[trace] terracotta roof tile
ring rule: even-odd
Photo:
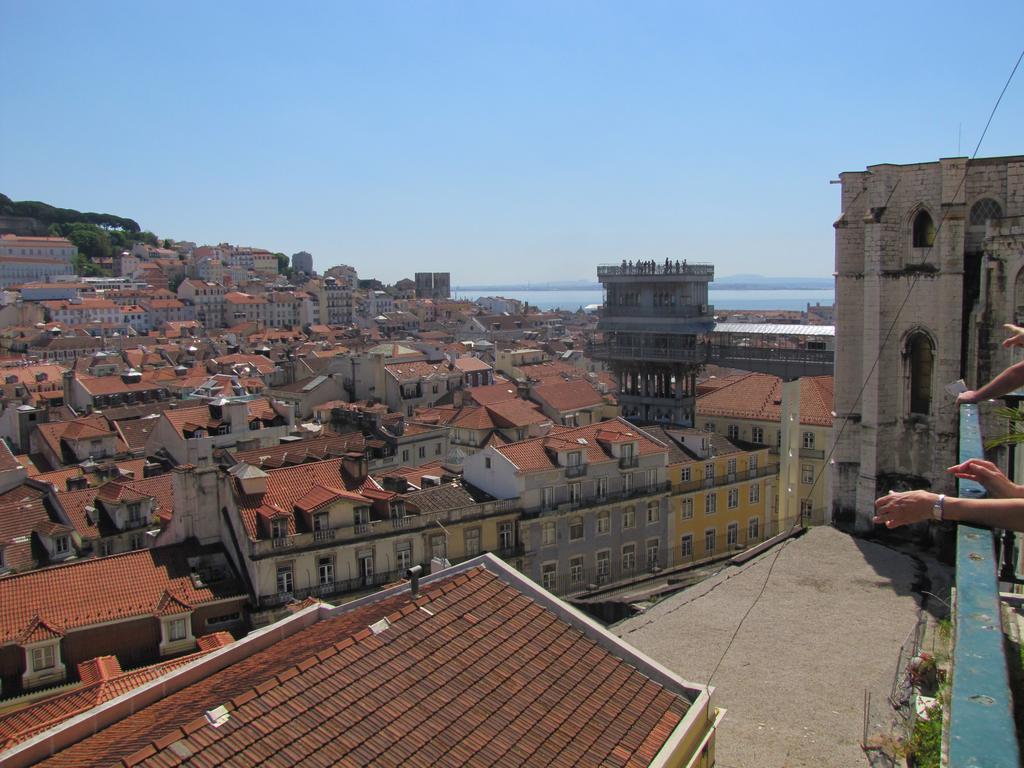
[[[253,539],[260,538],[260,533],[257,524],[257,516],[262,506],[281,510],[289,515],[288,533],[293,535],[296,531],[294,514],[287,512],[292,509],[296,499],[300,498],[314,486],[337,489],[338,494],[358,503],[369,505],[371,500],[359,494],[363,483],[346,474],[342,467],[343,459],[331,459],[267,471],[267,491],[263,494],[252,496],[243,494],[236,480],[234,486],[239,510],[249,536]]]
[[[733,377],[697,399],[697,414],[761,420],[778,423],[781,419],[782,381],[777,377],[756,372]],[[800,378],[800,420],[803,425],[829,426],[833,423],[831,413],[834,407],[833,377],[829,376]]]
[[[15,641],[35,622],[41,621],[50,627],[60,627],[62,631],[115,620],[155,614],[167,591],[184,604],[196,606],[218,599],[243,594],[240,585],[234,580],[197,588],[191,578],[188,557],[204,550],[193,546],[169,546],[80,561],[70,564],[11,576],[0,580],[0,644]]]
[[[187,753],[190,764],[275,762],[355,765],[442,764],[588,766],[648,762],[687,713],[690,703],[681,691],[666,689],[492,572],[479,568],[424,586],[414,604],[406,592],[328,618],[152,704],[47,760],[42,765],[125,762],[152,766],[177,765]],[[204,710],[225,704],[231,715],[226,725],[214,729],[204,720]],[[367,627],[383,616],[390,625],[377,635]]]
[[[535,385],[531,392],[531,396],[546,403],[552,408],[561,412],[581,409],[600,405],[604,400],[604,396],[593,387],[588,381],[580,379],[569,381],[560,381]]]
[[[564,450],[580,450],[585,454],[587,464],[605,461],[617,461],[601,445],[596,436],[598,432],[616,431],[635,438],[638,444],[638,455],[661,453],[667,455],[667,449],[649,438],[626,421],[620,418],[582,427],[554,430],[545,437],[533,438],[508,444],[495,450],[513,463],[519,470],[524,472],[549,470],[559,467],[554,452],[560,448]]]

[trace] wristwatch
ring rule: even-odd
[[[944,510],[945,494],[940,494],[932,505],[932,514],[933,518],[939,521],[944,521]]]

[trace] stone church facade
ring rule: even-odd
[[[853,522],[860,531],[869,528],[874,498],[888,491],[922,488],[945,493],[956,488],[946,469],[957,461],[957,409],[945,386],[961,377],[974,389],[1015,360],[1001,345],[1004,322],[1024,323],[1024,156],[976,159],[956,158],[909,165],[884,164],[841,174],[843,212],[835,223],[836,249],[835,469],[832,512],[838,521]],[[999,425],[983,422],[985,434],[992,435]]]

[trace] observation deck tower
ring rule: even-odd
[[[618,380],[623,417],[640,422],[655,422],[684,426],[693,426],[697,374],[707,358],[705,343],[714,327],[713,308],[708,303],[708,287],[714,276],[714,265],[667,261],[661,263],[641,261],[598,266],[597,274],[604,291],[604,311],[597,329],[603,333],[604,342],[591,346],[591,355],[607,363]]]

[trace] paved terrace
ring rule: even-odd
[[[932,584],[923,588],[946,599],[953,570],[930,561],[925,565],[909,556],[822,526],[784,544],[765,591],[747,619],[713,681],[718,705],[729,710],[718,732],[717,755],[719,768],[842,767],[869,765],[861,747],[864,689],[872,691],[874,711],[889,714],[888,701],[900,647],[918,619],[919,608],[912,590],[926,574]],[[761,588],[777,549],[772,549],[742,566],[732,567],[614,627],[612,631],[686,679],[705,682],[737,626]]]

